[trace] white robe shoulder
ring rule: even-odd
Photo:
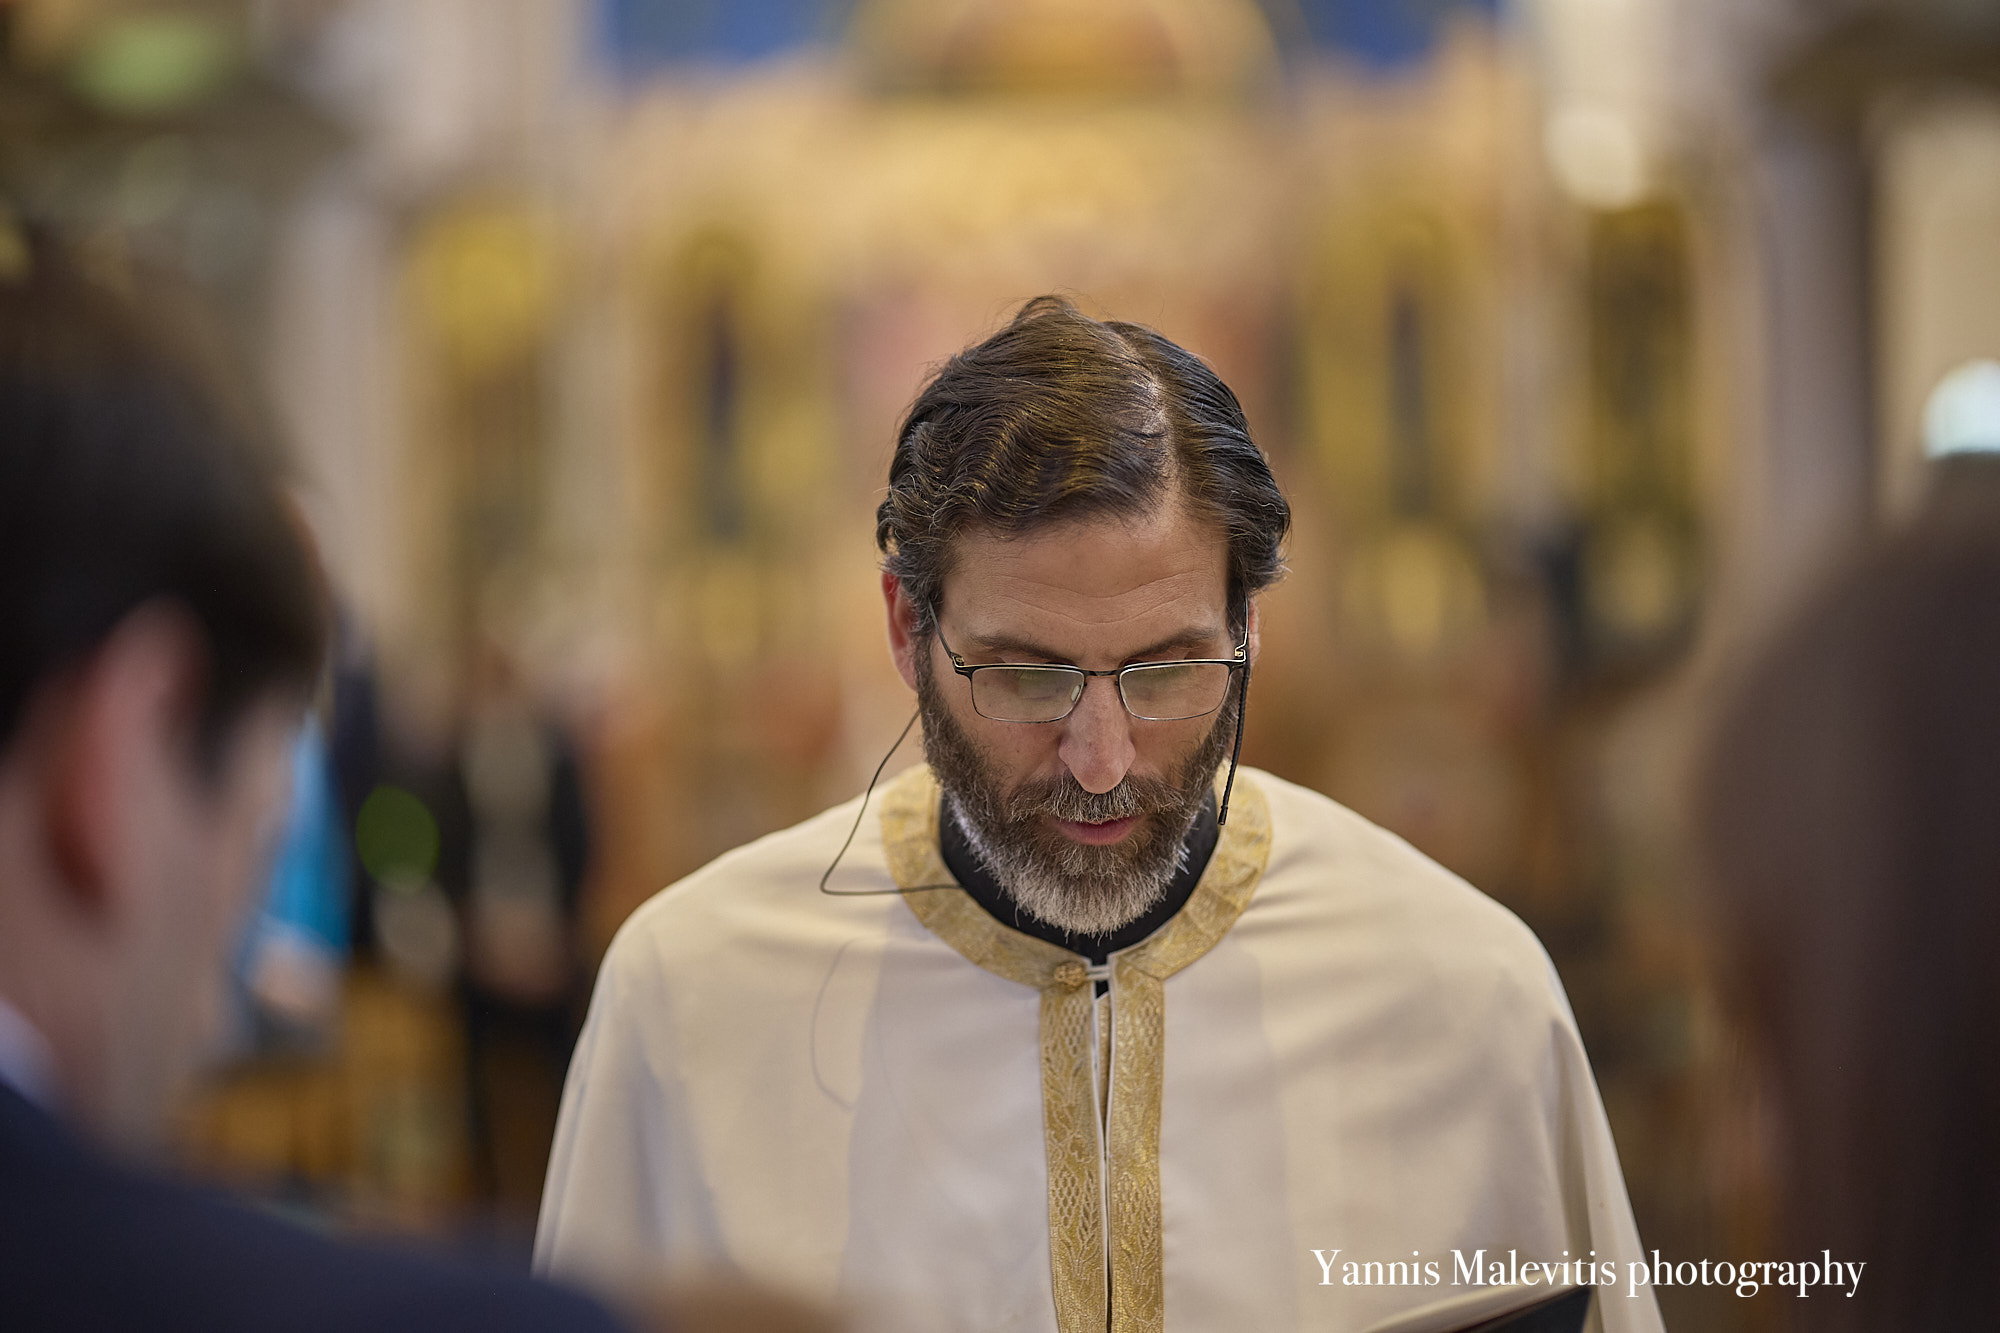
[[[884,1295],[945,1327],[1052,1331],[1037,991],[981,970],[927,930],[893,890],[874,806],[856,826],[857,800],[728,853],[650,900],[620,930],[606,958],[567,1084],[536,1244],[538,1266],[585,1280],[656,1277],[679,1266],[721,1264],[823,1299]],[[1270,813],[1269,861],[1245,910],[1219,942],[1166,981],[1159,1161],[1167,1328],[1353,1329],[1456,1292],[1440,1289],[1326,1285],[1314,1250],[1365,1260],[1436,1260],[1450,1283],[1454,1250],[1615,1261],[1641,1257],[1614,1148],[1563,990],[1538,940],[1513,914],[1395,837],[1321,795],[1247,768]],[[1647,1333],[1660,1327],[1650,1291],[1630,1300],[1605,1291],[1601,1327]],[[852,827],[855,837],[823,894],[818,883]]]

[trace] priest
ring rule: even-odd
[[[813,1296],[903,1311],[915,1327],[971,1331],[1350,1330],[1454,1294],[1469,1264],[1485,1278],[1497,1260],[1571,1265],[1566,1281],[1619,1274],[1642,1255],[1607,1124],[1562,988],[1538,942],[1515,917],[1396,838],[1316,793],[1235,763],[1260,629],[1257,596],[1278,578],[1289,511],[1233,395],[1205,363],[1156,333],[1042,297],[934,376],[903,421],[877,526],[891,653],[918,703],[926,762],[852,802],[726,855],[636,911],[607,954],[565,1093],[536,1242],[542,1270],[609,1283],[687,1266],[727,1266]],[[1650,1291],[1605,1283],[1593,1318],[1609,1333],[1660,1327]]]

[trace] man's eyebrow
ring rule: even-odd
[[[992,635],[973,634],[968,638],[967,648],[986,654],[1003,654],[1012,653],[1039,658],[1052,663],[1070,664],[1071,658],[1046,646],[1022,637],[1003,633]],[[1178,631],[1148,646],[1127,655],[1126,661],[1152,656],[1172,649],[1207,646],[1215,641],[1216,631],[1190,627]]]

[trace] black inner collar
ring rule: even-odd
[[[1212,789],[1186,836],[1188,855],[1160,901],[1141,917],[1116,930],[1102,934],[1073,934],[1022,911],[978,858],[957,819],[950,799],[940,801],[940,856],[956,880],[988,914],[1005,925],[1089,958],[1094,964],[1103,964],[1110,954],[1142,942],[1180,911],[1190,898],[1216,846],[1219,834],[1216,802]]]

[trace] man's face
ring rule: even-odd
[[[1076,933],[1104,933],[1137,918],[1158,901],[1181,862],[1183,841],[1227,752],[1234,724],[1235,692],[1215,714],[1177,721],[1137,720],[1123,707],[1113,677],[1092,677],[1070,716],[1054,723],[1014,723],[981,718],[936,634],[918,638],[911,627],[913,610],[890,579],[892,643],[906,680],[918,691],[928,758],[977,851],[1012,897],[1033,916]],[[1108,671],[1134,662],[1230,657],[1236,645],[1228,629],[1226,542],[1221,532],[1174,504],[1137,518],[1080,518],[1012,539],[974,531],[959,538],[937,611],[942,635],[969,665],[999,662],[1052,663]]]
[[[232,947],[270,860],[289,797],[289,753],[298,723],[297,707],[274,701],[254,708],[231,729],[215,773],[198,772],[184,746],[169,741],[146,755],[145,771],[130,788],[137,857],[129,862],[116,930],[122,959],[110,1025],[106,1088],[106,1128],[118,1139],[147,1139],[216,1036]]]

